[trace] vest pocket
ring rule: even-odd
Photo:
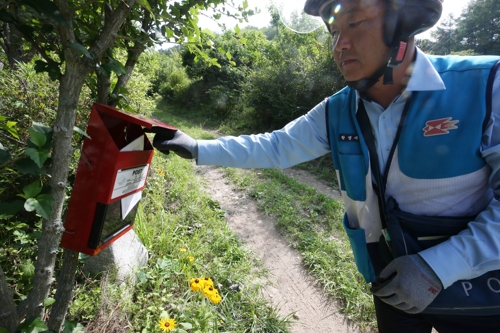
[[[367,283],[374,281],[376,277],[375,273],[368,251],[365,235],[365,230],[361,228],[353,229],[349,227],[348,219],[345,213],[343,220],[343,225],[347,235],[353,252],[356,265],[359,272],[360,272]]]
[[[367,168],[365,165],[365,160],[364,155],[352,155],[338,154],[340,164],[339,169],[341,178],[342,186],[349,198],[356,201],[366,201],[366,180]]]

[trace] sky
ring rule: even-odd
[[[239,23],[232,19],[224,19],[224,22],[228,28],[233,28],[238,24],[240,28],[249,25],[259,27],[257,28],[268,26],[270,21],[270,16],[266,7],[272,1],[268,0],[248,0],[249,8],[253,9],[256,7],[260,9],[261,13],[250,17],[248,23]],[[448,17],[451,12],[457,18],[467,6],[470,0],[445,0],[443,4],[443,13],[440,20],[435,26],[439,26],[442,20]],[[200,19],[199,25],[210,30],[220,32],[220,29],[217,24],[202,16]],[[306,0],[285,0],[287,6],[294,6],[295,2],[297,9],[301,10]],[[417,36],[420,38],[430,38],[432,29]]]

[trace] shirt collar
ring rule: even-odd
[[[415,61],[413,64],[413,70],[405,90],[402,94],[406,98],[409,96],[411,91],[422,91],[445,90],[446,87],[440,76],[426,55],[417,47],[415,47],[417,53]],[[356,103],[359,103],[360,95],[358,91],[356,91]],[[395,100],[399,99],[400,95]]]
[[[406,89],[408,91],[423,91],[444,90],[446,89],[445,85],[440,76],[426,55],[417,47],[416,48],[417,55],[413,66],[413,70]]]

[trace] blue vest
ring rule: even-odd
[[[436,215],[455,216],[476,215],[486,207],[492,198],[492,192],[488,185],[489,169],[481,155],[481,142],[484,129],[491,115],[491,92],[494,75],[492,70],[499,57],[488,57],[428,56],[446,85],[446,90],[413,92],[410,106],[391,165],[387,182],[386,194],[394,196],[404,211],[419,215]],[[372,282],[380,268],[373,265],[378,255],[375,246],[380,239],[381,225],[377,198],[373,191],[369,154],[356,118],[356,94],[354,90],[346,87],[328,99],[326,114],[328,133],[335,167],[346,207],[344,225],[352,247],[358,269],[367,282]],[[443,211],[434,211],[438,205],[444,206]],[[419,199],[417,192],[426,196],[424,201]]]

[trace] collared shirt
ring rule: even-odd
[[[235,137],[228,136],[214,140],[198,140],[198,165],[217,165],[244,168],[286,168],[330,153],[326,127],[325,100],[319,104],[306,114],[289,123],[282,129],[268,133]],[[500,235],[500,201],[494,200],[483,213],[479,214],[470,230],[453,237],[448,241],[419,253],[440,278],[445,288],[460,279],[469,279],[480,275],[487,271],[500,268],[500,259],[497,251],[500,247],[500,242],[494,237],[487,237],[481,242],[473,241],[474,235]],[[396,133],[403,108],[412,91],[433,90],[446,89],[440,77],[426,56],[418,49],[412,75],[404,92],[393,101],[386,110],[376,103],[363,101],[376,136],[379,159],[383,171]],[[482,139],[482,155],[489,158],[492,175],[490,182],[496,198],[500,198],[500,70],[496,75],[493,86],[492,116]]]
[[[375,138],[381,172],[386,169],[385,168],[396,134],[404,106],[410,97],[412,91],[429,91],[442,90],[446,89],[443,81],[427,57],[417,47],[417,56],[413,66],[412,74],[406,88],[402,94],[397,96],[386,109],[374,102],[363,99],[363,102],[371,122]],[[357,106],[359,101],[360,96],[357,91]]]

